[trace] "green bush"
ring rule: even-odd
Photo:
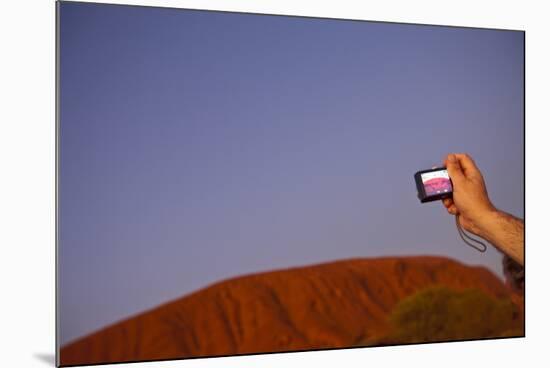
[[[523,325],[516,306],[508,299],[497,299],[477,289],[469,289],[462,291],[456,291],[440,286],[423,290],[399,302],[390,314],[389,320],[393,330],[387,340],[393,343],[413,343],[435,341],[462,340],[504,336],[510,331],[523,331]]]

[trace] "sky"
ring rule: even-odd
[[[439,202],[419,204],[413,173],[440,164],[448,152],[469,152],[483,172],[491,199],[497,207],[523,219],[524,209],[523,32],[170,9],[62,2],[60,6],[59,215],[58,267],[60,342],[64,344],[117,321],[227,278],[250,273],[359,257],[437,255],[453,258],[468,265],[484,265],[502,278],[501,254],[491,247],[484,254],[462,243],[452,218]]]

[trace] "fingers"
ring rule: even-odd
[[[481,174],[480,173],[480,172],[474,161],[468,154],[464,153],[456,153],[455,156],[463,172],[466,177],[470,177]]]
[[[445,162],[446,167],[448,172],[451,179],[454,183],[459,183],[463,180],[465,179],[464,172],[463,174],[462,168],[455,154],[449,154],[446,159]]]
[[[454,204],[453,204],[447,208],[448,213],[452,215],[456,215],[458,214],[458,210]]]
[[[442,202],[448,213],[452,215],[456,215],[458,212],[458,210],[452,198],[446,198],[442,200]]]

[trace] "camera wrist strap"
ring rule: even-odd
[[[461,226],[459,222],[459,215],[456,215],[455,217],[457,229],[461,238],[466,244],[480,252],[485,252],[487,248],[487,246],[482,242],[468,235],[464,229]],[[480,247],[479,247],[472,243],[467,240],[468,239],[471,241],[480,245]]]

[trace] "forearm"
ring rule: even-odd
[[[511,258],[523,266],[524,264],[524,221],[502,211],[496,210],[484,216],[479,220],[480,236],[488,241]]]

